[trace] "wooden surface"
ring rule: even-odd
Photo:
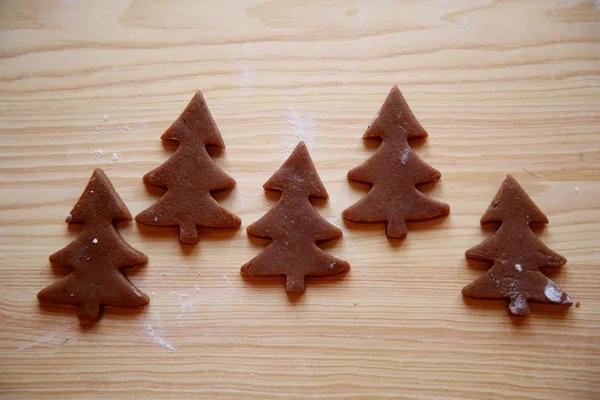
[[[163,398],[266,399],[600,399],[600,174],[600,4],[596,1],[366,1],[271,0],[203,2],[193,1],[46,1],[4,0],[0,2],[1,211],[0,260],[0,396],[4,399]],[[82,330],[72,310],[40,308],[35,293],[56,280],[47,257],[76,238],[64,220],[96,166],[104,169],[134,215],[158,199],[143,186],[141,176],[171,156],[158,139],[198,89],[202,89],[228,147],[214,160],[239,183],[232,192],[217,196],[223,205],[243,218],[243,228],[229,233],[204,231],[199,246],[180,247],[174,231],[120,224],[123,238],[150,257],[150,263],[129,278],[152,298],[149,306],[137,314],[107,309],[100,323]],[[239,268],[261,250],[265,243],[248,240],[244,228],[266,213],[275,201],[261,187],[301,138],[307,142],[331,200],[314,204],[321,214],[345,231],[342,241],[325,246],[333,255],[349,261],[353,270],[341,279],[309,280],[306,294],[298,302],[289,301],[279,278],[253,285],[239,277]],[[448,219],[411,225],[407,241],[386,241],[382,224],[367,227],[343,224],[340,212],[365,194],[365,187],[348,184],[345,173],[376,151],[360,139],[393,84],[397,83],[430,136],[416,153],[443,174],[441,182],[426,189],[429,195],[452,205]],[[581,305],[565,310],[535,303],[528,318],[510,318],[503,301],[464,301],[459,290],[485,271],[467,264],[463,253],[492,233],[481,229],[478,222],[507,172],[515,176],[552,222],[540,235],[547,245],[569,259],[567,266],[546,273]]]

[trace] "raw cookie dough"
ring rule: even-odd
[[[262,218],[247,228],[248,235],[272,240],[268,247],[241,268],[241,275],[248,277],[286,275],[286,291],[292,293],[303,293],[305,289],[305,276],[327,276],[348,271],[350,267],[348,263],[329,255],[319,248],[316,243],[336,239],[342,237],[342,231],[325,220],[313,207],[309,198],[314,197],[327,199],[328,195],[304,143],[300,142],[284,164],[262,187],[266,190],[281,191],[281,197],[278,203]]]
[[[38,299],[42,302],[78,306],[78,319],[95,321],[100,318],[103,305],[125,308],[145,306],[149,301],[148,297],[134,286],[122,273],[121,268],[145,264],[147,257],[127,244],[120,235],[114,225],[115,220],[132,220],[131,215],[105,174],[101,169],[96,169],[82,195],[67,218],[67,223],[81,223],[85,224],[81,233],[71,244],[50,256],[51,263],[69,268],[72,272],[38,293]]]
[[[135,220],[139,223],[152,226],[166,227],[179,226],[179,242],[187,244],[195,244],[199,242],[198,226],[213,228],[237,228],[242,224],[240,219],[220,206],[210,193],[234,188],[235,180],[222,171],[214,162],[207,151],[206,146],[210,145],[225,148],[223,140],[206,104],[201,92],[198,90],[180,117],[161,136],[162,140],[178,141],[179,145],[174,154],[164,163],[144,176],[144,183],[168,189],[165,195],[154,204],[136,216]]]
[[[393,86],[379,113],[364,135],[362,139],[381,138],[382,142],[375,154],[361,165],[349,171],[348,178],[353,181],[369,184],[373,186],[366,196],[344,211],[342,215],[345,219],[355,222],[387,222],[387,233],[388,238],[403,239],[407,236],[406,221],[424,221],[449,214],[449,205],[429,198],[414,186],[438,181],[441,176],[439,172],[421,160],[412,150],[408,143],[409,138],[426,138],[428,135],[413,114],[397,86]]]
[[[489,238],[479,245],[469,249],[466,253],[467,258],[492,262],[492,267],[481,277],[461,290],[465,296],[474,298],[495,299],[508,299],[510,313],[517,315],[527,315],[530,311],[528,300],[549,303],[571,305],[573,300],[553,282],[538,270],[543,267],[557,267],[566,263],[566,259],[548,248],[534,233],[530,227],[531,223],[549,223],[547,218],[512,176],[507,175],[499,191],[481,220],[481,225],[493,222],[501,224],[497,231]]]

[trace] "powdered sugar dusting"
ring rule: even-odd
[[[316,131],[316,121],[314,117],[309,115],[305,116],[301,116],[295,109],[290,109],[286,117],[285,122],[288,128],[288,135],[284,137],[283,143],[285,150],[282,154],[282,159],[286,159],[299,142],[302,140],[311,151]]]

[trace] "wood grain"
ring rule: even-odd
[[[600,7],[597,1],[444,1],[278,0],[164,1],[4,0],[0,2],[0,177],[0,319],[0,397],[8,399],[104,398],[319,399],[600,399],[600,280],[598,242],[600,227]],[[214,160],[239,183],[232,192],[218,195],[220,202],[243,219],[243,228],[232,232],[203,231],[199,246],[180,247],[174,230],[157,230],[129,224],[119,226],[125,239],[152,259],[146,267],[130,274],[132,281],[152,297],[150,306],[136,314],[107,309],[104,318],[92,328],[80,328],[72,310],[39,307],[35,294],[56,279],[46,257],[77,236],[63,222],[95,167],[103,167],[134,216],[158,198],[143,186],[141,176],[170,157],[158,138],[201,88],[228,147]],[[250,284],[239,276],[239,267],[259,252],[264,244],[247,239],[245,228],[275,204],[260,188],[301,138],[306,141],[331,198],[315,206],[329,221],[344,229],[344,239],[326,247],[332,255],[349,261],[353,270],[341,279],[309,280],[306,294],[298,302],[289,302],[280,279]],[[567,265],[547,274],[582,306],[566,310],[535,304],[528,318],[510,318],[502,301],[464,301],[459,290],[484,270],[467,264],[463,252],[491,234],[479,228],[479,220],[507,172],[516,177],[552,222],[540,235],[547,245],[570,260]],[[430,137],[415,149],[420,157],[443,173],[442,181],[426,189],[429,195],[452,205],[448,219],[410,225],[407,241],[388,242],[382,226],[344,225],[340,212],[364,195],[366,187],[348,184],[345,173],[376,151],[360,139],[393,84],[398,84]]]

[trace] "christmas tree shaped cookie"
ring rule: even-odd
[[[391,238],[404,239],[407,234],[406,221],[424,221],[449,214],[449,205],[432,199],[417,190],[416,185],[438,181],[441,176],[439,172],[421,160],[411,149],[407,140],[417,138],[426,138],[428,135],[413,114],[397,86],[393,86],[378,115],[364,134],[363,139],[380,138],[382,142],[375,154],[361,165],[349,171],[348,176],[350,180],[373,185],[367,195],[343,212],[343,217],[349,221],[366,223],[387,222],[387,236]]]
[[[318,247],[316,243],[341,238],[342,231],[326,221],[313,207],[309,197],[328,199],[328,195],[319,177],[305,144],[301,141],[284,164],[263,186],[265,190],[281,191],[281,197],[278,203],[262,218],[247,228],[248,233],[253,236],[271,240],[267,248],[241,268],[241,275],[248,277],[286,275],[286,291],[292,293],[303,293],[305,289],[305,276],[327,276],[349,271],[349,263],[330,256]]]
[[[495,222],[501,224],[495,234],[477,246],[470,249],[465,253],[467,258],[492,262],[492,267],[481,277],[463,289],[463,294],[468,297],[487,299],[508,299],[510,313],[517,315],[526,315],[530,312],[528,301],[569,305],[573,304],[571,298],[549,279],[539,271],[541,267],[557,267],[566,263],[566,259],[548,248],[535,234],[530,227],[531,223],[548,223],[548,219],[536,205],[513,177],[509,175],[505,179],[499,191],[481,220],[481,224]]]
[[[115,220],[132,220],[131,215],[102,170],[96,168],[86,188],[67,219],[68,223],[83,223],[84,227],[76,240],[61,250],[50,256],[51,263],[69,268],[73,271],[50,286],[39,292],[38,299],[42,302],[78,306],[78,319],[95,321],[100,318],[103,305],[125,308],[139,307],[149,303],[148,297],[134,286],[122,273],[122,268],[144,264],[148,261],[145,255],[129,246],[120,235],[114,225]]]
[[[160,200],[136,216],[136,221],[142,224],[163,227],[179,226],[179,242],[187,244],[196,244],[199,240],[198,227],[219,228],[238,228],[241,224],[240,219],[220,206],[210,193],[235,187],[235,181],[215,164],[207,151],[206,146],[210,145],[225,148],[224,142],[204,100],[202,93],[198,91],[180,116],[161,137],[162,140],[177,141],[179,145],[172,157],[159,167],[144,176],[144,180],[147,184],[165,188],[167,192]]]

